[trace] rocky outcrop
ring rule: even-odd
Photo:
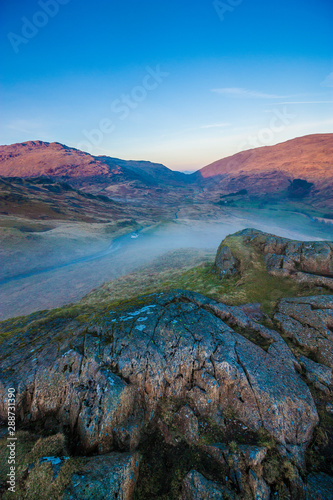
[[[84,456],[73,456],[68,447],[69,443],[64,434],[60,433],[48,435],[49,430],[45,424],[41,434],[34,433],[34,425],[30,431],[16,431],[14,449],[12,453],[15,457],[14,478],[11,483],[12,489],[8,491],[8,453],[8,443],[13,443],[12,436],[7,429],[7,435],[0,438],[0,497],[5,500],[13,496],[20,499],[63,500],[131,500],[138,478],[140,462],[142,458],[140,452],[124,453],[114,452],[102,455]],[[39,423],[39,433],[41,428]]]
[[[302,283],[306,283],[313,286],[323,286],[333,289],[333,243],[328,241],[315,241],[305,242],[292,240],[265,233],[256,229],[245,229],[227,237],[220,246],[217,252],[215,263],[216,268],[219,269],[222,263],[221,277],[226,277],[234,274],[227,269],[236,270],[236,266],[232,264],[233,260],[241,259],[240,255],[246,248],[250,251],[254,251],[263,259],[268,272],[273,275],[282,277],[289,276]],[[227,266],[225,275],[223,273],[224,265]],[[233,242],[232,246],[229,242]]]
[[[17,468],[21,473],[17,482],[19,491],[15,492],[19,498],[39,498],[43,500],[54,498],[65,500],[132,500],[139,471],[140,457],[138,453],[110,453],[105,455],[75,458],[64,456],[43,456],[38,458],[25,469]],[[18,456],[18,464],[23,457]],[[18,437],[22,440],[22,434]],[[25,488],[21,489],[25,482]]]
[[[309,440],[318,421],[317,411],[307,386],[299,376],[295,367],[299,364],[278,333],[258,325],[241,308],[225,306],[197,294],[181,291],[150,296],[146,305],[118,313],[112,311],[89,323],[88,328],[52,329],[40,336],[19,335],[2,345],[1,406],[1,418],[6,416],[6,391],[9,386],[17,390],[17,409],[23,422],[39,420],[53,415],[70,428],[72,433],[77,435],[83,449],[88,452],[97,449],[103,453],[114,449],[116,442],[125,442],[123,428],[132,429],[133,420],[151,423],[158,413],[160,401],[164,398],[186,402],[199,418],[209,417],[219,422],[226,408],[231,407],[239,419],[254,430],[264,427],[282,444],[303,447]],[[267,351],[233,330],[227,322],[271,338],[272,343]]]

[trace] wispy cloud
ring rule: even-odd
[[[203,125],[199,128],[204,129],[221,128],[230,126],[231,124],[229,122],[225,122],[223,123],[218,123]]]
[[[42,124],[39,122],[31,120],[21,119],[17,119],[8,124],[7,123],[7,128],[19,132],[27,133],[31,133],[36,131],[42,128]]]
[[[333,103],[333,100],[329,100],[331,101],[289,101],[278,103],[281,104],[285,104],[283,105],[290,104],[329,104]]]
[[[321,86],[326,87],[333,87],[333,72],[331,72],[323,81],[322,83],[321,81]]]
[[[239,97],[251,98],[268,99],[279,99],[291,97],[291,96],[271,94],[255,91],[243,88],[232,87],[230,88],[221,88],[211,89],[212,92],[219,94],[229,95]]]

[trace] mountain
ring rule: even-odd
[[[101,194],[120,200],[128,199],[153,202],[157,205],[177,205],[191,198],[197,205],[202,202],[215,203],[224,197],[239,194],[243,197],[264,199],[269,203],[273,200],[288,200],[292,202],[303,202],[326,213],[331,213],[333,209],[333,134],[316,134],[293,139],[280,144],[247,150],[217,161],[190,175],[173,171],[161,164],[144,161],[131,161],[105,156],[95,156],[61,144],[38,141],[32,141],[5,146],[0,146],[0,176],[25,178],[45,177],[70,184],[74,188],[96,195]],[[228,197],[228,204],[233,201]]]
[[[184,174],[172,171],[163,165],[144,161],[129,161],[103,156],[94,156],[76,149],[55,142],[51,143],[39,141],[29,141],[29,142],[0,146],[0,176],[7,177],[50,177],[65,180],[75,187],[92,192],[100,192],[104,190],[111,190],[113,194],[121,195],[130,191],[135,195],[137,190],[153,189],[160,187],[175,187],[189,182],[189,178]],[[118,188],[114,192],[113,185]]]
[[[297,138],[272,146],[267,146],[240,152],[234,155],[217,161],[205,167],[193,174],[196,180],[211,191],[219,191],[224,194],[246,189],[249,194],[261,195],[265,193],[287,193],[292,198],[302,198],[306,197],[319,205],[324,204],[328,205],[333,204],[333,134],[315,134]],[[301,183],[295,179],[302,179],[308,183]]]

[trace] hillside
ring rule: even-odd
[[[27,219],[44,220],[64,220],[94,222],[106,222],[109,220],[119,220],[130,216],[126,206],[116,202],[102,195],[94,195],[78,190],[73,189],[70,185],[64,182],[57,182],[51,179],[43,178],[24,179],[12,177],[6,178],[0,178],[0,216],[8,215],[13,216],[23,217]]]
[[[99,192],[110,189],[113,195],[123,195],[130,191],[134,197],[138,194],[137,190],[150,190],[160,186],[164,187],[181,185],[188,181],[188,176],[171,170],[160,164],[156,164],[146,161],[129,161],[103,156],[93,156],[89,154],[56,142],[50,143],[39,141],[31,141],[12,145],[0,146],[0,176],[7,177],[20,177],[24,178],[46,176],[66,180],[73,186],[92,192]],[[112,186],[117,186],[121,189],[112,190]]]
[[[248,194],[281,193],[287,191],[291,181],[295,179],[302,179],[314,184],[306,197],[319,205],[332,205],[333,201],[333,134],[315,134],[293,139],[277,145],[262,147],[240,152],[234,155],[217,161],[196,172],[193,176],[202,184],[212,190],[218,190],[225,194],[247,188]],[[294,192],[294,198],[303,197],[304,193]]]

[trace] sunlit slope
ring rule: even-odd
[[[217,161],[201,169],[193,175],[212,190],[218,189],[226,192],[237,191],[246,188],[249,194],[280,193],[290,190],[290,183],[296,179],[302,179],[313,184],[307,197],[310,201],[312,199],[317,203],[333,204],[333,134],[314,134],[290,140],[286,142],[272,146],[267,146],[240,152],[234,155]]]

